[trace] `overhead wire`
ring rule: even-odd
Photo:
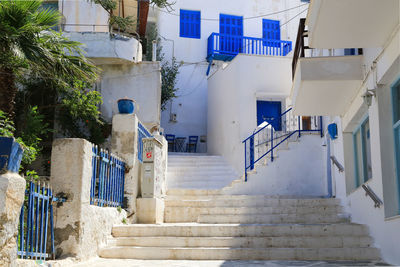
[[[243,20],[255,19],[257,18],[266,17],[282,13],[298,8],[309,4],[307,3],[304,4],[286,9],[270,13],[259,15],[247,17],[244,17]],[[180,17],[180,14],[170,12],[159,8],[153,7],[155,9],[161,12],[171,15],[175,16]],[[200,18],[200,20],[209,21],[218,21],[221,19],[217,18]]]

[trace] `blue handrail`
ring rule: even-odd
[[[264,126],[260,129],[255,132],[250,136],[241,142],[243,143],[247,141],[248,139],[257,134],[264,129],[270,125],[272,124],[270,123],[268,123],[268,124]],[[287,110],[278,117],[280,117],[284,116],[286,114],[293,109],[291,108],[290,108]]]
[[[139,121],[138,126],[138,159],[141,163],[142,162],[143,146],[143,138],[148,138],[152,137],[152,136],[148,130],[146,129],[144,125],[142,125]]]
[[[288,41],[269,39],[250,37],[229,35],[217,33],[213,33],[208,37],[207,57],[210,61],[213,57],[220,60],[230,60],[240,53],[244,54],[257,55],[286,56],[292,49],[292,42]]]
[[[293,135],[298,133],[298,137],[301,137],[301,132],[320,132],[321,137],[323,137],[322,118],[321,116],[317,117],[314,117],[314,128],[306,127],[302,127],[301,118],[299,115],[296,119],[292,114],[288,114],[293,110],[290,108],[276,118],[285,124],[280,131],[276,131],[274,127],[266,128],[272,124],[270,123],[266,124],[266,125],[254,132],[248,137],[241,142],[244,143],[245,155],[245,181],[247,181],[248,169],[253,170],[256,163],[262,159],[269,154],[272,162],[274,159],[274,150]],[[263,139],[267,141],[262,141],[261,145],[266,145],[267,151],[262,153],[256,157],[255,152],[255,140],[258,136],[258,143],[260,139]],[[286,120],[283,120],[283,115],[290,119]],[[259,142],[258,144],[258,148],[262,147]],[[274,140],[277,140],[275,144]]]

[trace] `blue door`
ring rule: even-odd
[[[259,125],[265,121],[266,121],[271,124],[276,131],[281,131],[282,129],[280,116],[282,112],[281,111],[281,102],[277,101],[257,101],[257,125]]]
[[[220,14],[220,24],[219,28],[220,32],[220,49],[223,53],[235,55],[242,52],[243,48],[243,17],[223,14]]]

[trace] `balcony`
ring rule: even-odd
[[[393,31],[399,23],[399,0],[324,0],[312,0],[309,9],[306,23],[309,30],[309,46],[313,48],[336,48],[359,47],[365,48],[370,47],[381,47],[389,38]]]
[[[301,19],[292,63],[293,81],[291,96],[294,114],[306,116],[327,115],[343,115],[355,96],[362,83],[363,78],[362,63],[363,56],[359,55],[308,57],[305,56],[310,55],[308,46],[305,45],[307,34],[305,30],[305,20]]]
[[[268,40],[268,39],[240,36],[222,35],[218,33],[212,33],[208,39],[207,61],[216,60],[231,61],[236,55],[241,54],[254,55],[277,56],[286,56],[292,49],[292,41]]]
[[[86,53],[86,56],[92,60],[97,65],[118,64],[138,62],[142,61],[142,48],[140,42],[134,38],[106,32],[100,32],[90,31],[88,32],[64,32],[63,35],[74,41],[77,41],[83,44],[83,49]]]

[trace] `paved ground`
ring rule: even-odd
[[[274,267],[294,266],[307,267],[325,267],[360,266],[391,266],[381,262],[361,262],[339,261],[188,261],[148,260],[125,260],[103,259],[96,259],[90,261],[81,263],[73,266],[74,267],[237,267],[241,266],[252,267],[259,267],[263,266]]]

